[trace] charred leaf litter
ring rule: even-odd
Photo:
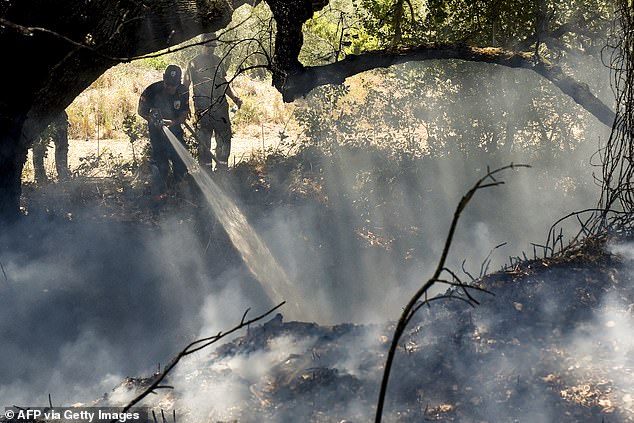
[[[478,285],[494,294],[474,293],[480,304],[474,309],[457,300],[443,300],[421,308],[401,341],[390,382],[384,420],[398,422],[445,421],[468,422],[619,422],[634,421],[634,342],[631,337],[634,290],[632,286],[632,262],[623,254],[615,254],[614,241],[590,239],[556,257],[524,261],[478,280]],[[174,389],[161,390],[145,399],[143,405],[176,413],[178,422],[298,422],[363,422],[372,420],[386,354],[395,323],[366,325],[348,324],[329,326],[284,320],[283,311],[263,323],[250,326],[246,333],[214,349],[202,351],[191,362],[182,364],[166,380]],[[122,406],[156,377],[130,377],[89,406]],[[136,221],[153,222],[140,208],[130,211]],[[68,221],[67,211],[48,213],[48,219]],[[115,187],[104,191],[126,203],[132,200],[117,196]],[[82,190],[67,194],[74,199],[86,195]],[[263,186],[253,203],[268,194]],[[227,394],[233,399],[217,401],[220,394]],[[31,205],[44,200],[33,195]],[[109,218],[127,221],[110,213]]]
[[[632,386],[634,359],[628,337],[607,334],[581,347],[578,338],[596,339],[598,331],[615,331],[622,323],[600,317],[607,299],[613,298],[617,314],[631,316],[634,303],[630,263],[606,251],[604,241],[590,241],[560,257],[525,262],[482,279],[478,283],[495,295],[477,294],[480,305],[472,309],[457,301],[447,300],[422,308],[402,340],[391,378],[385,421],[406,422],[433,421],[479,422],[490,421],[573,422],[588,421],[619,422],[634,420],[634,392]],[[214,411],[213,396],[208,397],[210,413],[219,421],[263,421],[362,422],[371,421],[386,353],[394,325],[348,325],[322,326],[312,323],[285,321],[280,313],[265,323],[249,328],[247,334],[223,345],[198,362],[196,369],[173,378],[194,381],[203,395],[215,385],[237,385],[249,390],[240,406]],[[265,374],[253,379],[234,374],[231,367],[239,357],[249,365],[257,366],[260,358],[280,338],[302,346],[299,351],[278,358]],[[150,397],[149,406],[179,410],[181,421],[198,421],[202,416],[179,405],[182,399],[177,385],[173,391]],[[135,392],[147,385],[152,379],[131,379],[123,382],[113,393]],[[108,394],[96,403],[112,405]],[[624,359],[614,361],[614,353]]]

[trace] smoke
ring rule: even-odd
[[[230,356],[223,360],[212,361],[205,355],[189,361],[176,372],[173,379],[182,390],[178,391],[178,406],[192,411],[192,420],[211,419],[215,421],[225,421],[250,416],[247,420],[252,421],[256,415],[250,413],[246,405],[265,392],[275,376],[275,370],[284,365],[296,355],[304,353],[315,341],[309,337],[298,339],[292,336],[282,336],[270,339],[265,348],[242,355]],[[197,379],[194,375],[201,375]],[[215,397],[214,401],[208,400]]]
[[[386,421],[421,421],[445,416],[456,421],[601,421],[627,421],[632,403],[631,353],[633,346],[628,334],[632,331],[631,304],[623,287],[631,278],[631,264],[608,271],[587,264],[573,272],[566,266],[514,282],[511,278],[494,290],[496,296],[478,296],[481,304],[473,310],[466,309],[460,303],[444,302],[422,309],[402,340],[388,390]],[[385,325],[318,327],[308,324],[280,322],[253,329],[246,337],[212,353],[203,355],[181,367],[173,380],[178,393],[171,405],[195,412],[193,419],[287,422],[301,417],[307,421],[367,421],[372,418],[391,328]],[[632,245],[614,247],[613,252],[632,254]]]
[[[602,297],[597,299],[598,304],[596,316],[576,327],[569,337],[569,352],[575,372],[582,376],[589,373],[595,375],[592,381],[594,385],[608,385],[610,392],[610,397],[614,402],[625,403],[625,408],[632,410],[631,398],[634,391],[634,385],[632,377],[632,354],[634,350],[634,342],[630,334],[634,327],[634,320],[632,316],[633,303],[627,288],[634,277],[634,245],[628,243],[611,245],[610,252],[623,260],[623,266],[617,271],[611,271],[609,275],[612,286],[617,289],[606,289],[606,294]]]
[[[449,257],[449,266],[466,280],[524,257],[532,258],[553,252],[542,248],[554,221],[572,211],[595,207],[599,192],[593,180],[594,169],[590,160],[609,130],[597,123],[575,104],[533,73],[475,64],[454,63],[445,73],[449,88],[424,102],[417,101],[422,79],[437,72],[436,65],[411,64],[393,68],[380,74],[387,90],[380,90],[374,103],[372,90],[366,97],[366,104],[350,111],[350,104],[343,101],[331,113],[335,122],[316,121],[323,126],[315,133],[325,138],[311,141],[330,149],[331,154],[318,164],[326,206],[316,211],[301,207],[298,211],[274,210],[258,226],[285,268],[302,269],[292,278],[318,300],[325,299],[319,321],[330,323],[345,321],[365,322],[393,319],[409,294],[431,274],[442,250],[454,210],[461,197],[486,170],[512,163],[529,163],[532,169],[506,173],[500,177],[506,185],[480,191],[464,212]],[[427,148],[443,149],[422,158],[402,147],[390,147],[390,142],[397,144],[409,126],[426,125],[428,131]],[[570,220],[557,226],[555,236],[562,230],[562,243],[575,236],[580,228],[576,221]],[[365,131],[359,121],[375,125],[386,137]],[[482,266],[490,251],[501,243],[507,243],[492,253],[491,262]],[[368,137],[370,142],[349,142],[349,133],[358,139]],[[401,159],[397,154],[411,154],[412,159]],[[501,145],[511,137],[512,146]],[[317,92],[312,99],[323,101]]]
[[[398,109],[427,124],[433,137],[449,123],[457,133],[446,137],[445,151],[424,159],[396,159],[368,144],[358,148],[337,148],[319,164],[323,203],[309,201],[280,205],[250,205],[242,210],[288,277],[294,297],[302,299],[297,317],[323,324],[384,322],[395,319],[413,292],[431,275],[444,244],[454,208],[462,196],[487,169],[513,162],[528,162],[534,168],[504,175],[505,185],[479,192],[465,211],[451,250],[449,265],[467,280],[485,270],[497,270],[510,256],[533,255],[531,242],[542,244],[553,221],[570,211],[594,206],[597,200],[589,158],[606,131],[589,124],[575,129],[582,137],[559,128],[555,135],[546,127],[544,136],[575,144],[568,148],[554,146],[556,159],[546,161],[547,154],[527,154],[533,141],[517,121],[515,149],[487,151],[476,128],[486,123],[461,117],[482,116],[482,106],[462,91],[445,99],[447,103],[420,108],[417,93]],[[150,375],[190,341],[234,326],[250,306],[252,316],[273,305],[253,277],[258,271],[245,265],[225,241],[220,248],[214,243],[224,235],[201,233],[199,224],[177,214],[162,217],[157,226],[129,224],[99,217],[98,210],[83,210],[84,219],[72,221],[34,217],[0,235],[0,258],[10,281],[0,290],[0,321],[5,357],[0,363],[0,398],[7,405],[33,406],[46,404],[49,392],[56,405],[90,401],[110,390],[124,377]],[[337,413],[367,421],[374,401],[387,331],[372,326],[362,332],[336,338],[345,350],[331,353],[319,350],[315,337],[276,337],[261,351],[216,358],[211,365],[205,352],[183,363],[174,376],[180,401],[201,419],[227,420],[247,412],[244,405],[265,403],[268,376],[284,373],[284,362],[307,358],[319,369],[337,369],[337,375],[316,372],[325,382],[321,394],[330,399],[342,386],[326,384],[327,378],[359,388]],[[501,113],[490,118],[495,124],[524,115],[526,104],[553,99],[574,112],[560,119],[573,119],[583,112],[556,93],[538,99],[530,92],[549,89],[535,75],[510,76],[510,70],[496,69],[489,85],[474,95]],[[457,329],[455,324],[427,328],[419,344],[436,347],[440,356],[426,357],[439,366],[452,362],[458,394],[479,387],[459,376],[471,372],[447,337]],[[515,348],[506,357],[484,356],[479,373],[497,375],[483,390],[496,393],[496,381],[535,375],[526,367],[539,353],[527,347],[520,355]],[[570,336],[575,353],[584,357],[594,352],[583,338],[613,322],[601,341],[607,344],[631,323],[624,315],[606,310],[603,320]],[[400,369],[393,392],[424,398],[442,397],[424,390],[419,373],[411,363]],[[460,86],[474,85],[473,80],[460,80],[477,65],[457,65],[453,82]],[[494,333],[497,325],[482,313],[472,323],[483,333]],[[558,302],[544,298],[542,313],[548,319],[557,320]],[[393,77],[408,84],[421,84],[405,75],[419,64],[397,68]],[[550,414],[545,397],[537,395],[526,406]],[[489,269],[482,264],[491,249],[505,241],[507,245],[494,251]],[[201,388],[196,378],[206,371],[213,382]],[[116,403],[130,394],[121,389],[109,398]],[[496,409],[497,396],[483,409],[507,417]],[[388,123],[396,127],[408,123],[398,114]],[[518,289],[516,299],[503,305],[510,307],[528,293]],[[266,421],[287,421],[281,411]],[[456,116],[450,123],[438,119],[448,113]],[[448,312],[436,316],[451,321],[456,317]],[[626,361],[622,350],[614,359]],[[498,94],[516,93],[511,99]]]
[[[8,278],[0,286],[0,322],[5,358],[0,364],[0,397],[6,405],[34,406],[47,404],[49,393],[56,405],[91,402],[111,390],[126,376],[145,376],[154,372],[160,363],[165,364],[187,343],[212,326],[216,332],[238,322],[248,306],[257,314],[270,305],[247,287],[253,284],[248,270],[238,264],[226,270],[223,262],[215,262],[210,258],[223,259],[222,251],[213,250],[208,256],[194,228],[177,216],[167,218],[156,227],[139,224],[132,225],[106,219],[70,221],[30,217],[0,236],[0,258]]]

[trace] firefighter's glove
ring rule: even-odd
[[[152,116],[149,121],[150,126],[157,128],[159,128],[163,126],[164,124],[163,120],[161,118],[157,118]]]
[[[150,112],[149,121],[148,121],[150,126],[154,127],[159,128],[164,125],[163,119],[161,117],[160,112],[154,109],[151,109]]]

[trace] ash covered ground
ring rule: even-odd
[[[588,244],[557,259],[535,260],[485,278],[478,283],[495,295],[477,295],[480,305],[472,309],[457,301],[438,302],[421,310],[401,341],[388,393],[385,421],[410,422],[427,421],[530,422],[630,421],[634,418],[632,344],[631,340],[633,296],[631,281],[632,261],[605,252],[604,245]],[[345,324],[330,326],[301,322],[286,322],[279,314],[267,322],[249,329],[247,334],[214,350],[185,362],[169,379],[176,389],[166,394],[153,396],[146,402],[157,409],[178,410],[183,421],[266,421],[363,422],[372,420],[382,371],[393,325],[365,325]],[[148,383],[151,379],[130,379],[99,401],[99,405],[123,404]],[[615,249],[630,255],[632,246],[620,245]]]
[[[360,190],[361,177],[374,178],[376,162],[346,160],[347,165],[368,169],[354,177],[328,169],[328,159],[307,152],[303,157],[275,159],[262,168],[240,167],[218,181],[246,214],[307,302],[297,310],[280,309],[280,314],[253,325],[238,337],[184,358],[165,382],[174,388],[146,398],[144,404],[169,413],[176,409],[178,421],[311,422],[371,421],[387,349],[400,309],[433,269],[455,204],[479,170],[448,165],[437,179],[438,169],[399,169],[394,178],[384,172],[367,184],[383,192]],[[248,269],[219,224],[210,214],[194,187],[181,187],[153,214],[146,186],[132,181],[77,178],[69,183],[25,188],[26,219],[0,236],[3,268],[1,314],[7,359],[0,364],[0,397],[7,405],[38,406],[47,405],[49,393],[55,405],[123,405],[151,381],[159,365],[164,368],[181,348],[192,340],[234,327],[248,307],[253,317],[276,304]],[[512,258],[505,271],[487,276],[476,282],[493,294],[477,293],[478,307],[472,308],[457,300],[438,301],[420,310],[401,341],[387,396],[385,421],[630,421],[634,416],[630,333],[632,328],[631,247],[626,243],[587,242],[555,258],[531,251],[526,261]],[[450,265],[478,277],[484,260],[492,247],[511,238],[510,250],[534,236],[541,240],[561,211],[577,209],[586,185],[558,185],[540,173],[508,175],[508,186],[483,192],[464,215]]]

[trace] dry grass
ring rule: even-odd
[[[144,88],[152,83],[161,79],[161,71],[133,63],[117,65],[106,72],[74,100],[67,110],[71,122],[70,137],[74,139],[119,139],[126,138],[122,125],[123,117],[136,114],[139,96]],[[293,105],[283,103],[281,96],[267,80],[254,80],[244,75],[240,75],[232,82],[232,88],[244,101],[242,109],[238,110],[233,119],[234,132],[238,138],[261,137],[261,129],[264,125],[265,132],[270,132],[270,128],[280,125],[286,125],[292,117]]]
[[[153,69],[131,63],[115,66],[106,72],[87,89],[79,95],[67,109],[71,125],[69,133],[70,138],[87,140],[98,139],[126,139],[122,124],[123,118],[127,115],[136,113],[139,97],[143,89],[151,83],[161,78],[161,72]]]

